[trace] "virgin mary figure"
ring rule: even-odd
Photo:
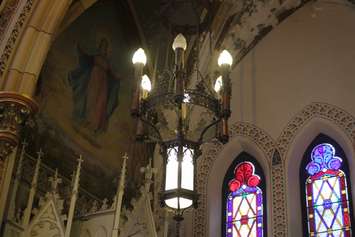
[[[114,74],[108,59],[108,42],[104,37],[100,42],[97,54],[90,55],[83,51],[79,45],[77,46],[79,62],[78,67],[68,73],[68,80],[73,92],[73,101],[74,105],[73,110],[73,116],[76,121],[77,122],[87,127],[96,133],[105,131],[107,129],[108,121],[113,112],[118,105],[118,98],[120,83],[120,78]]]

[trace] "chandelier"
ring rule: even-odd
[[[164,74],[154,86],[147,75],[142,75],[147,59],[143,49],[138,49],[134,54],[132,60],[135,70],[135,79],[137,83],[133,97],[131,115],[137,119],[136,137],[139,141],[159,143],[164,165],[164,180],[161,195],[162,205],[174,211],[176,220],[181,222],[184,210],[190,207],[197,207],[198,195],[195,189],[196,161],[201,153],[200,146],[210,138],[217,138],[223,143],[228,142],[228,120],[231,114],[230,106],[231,90],[230,71],[232,63],[232,56],[224,49],[220,54],[218,60],[220,75],[211,85],[206,85],[204,80],[197,81],[194,86],[190,85],[185,66],[185,53],[187,46],[186,38],[181,34],[177,34],[172,46],[175,58],[173,70]]]

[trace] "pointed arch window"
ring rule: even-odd
[[[331,237],[351,237],[351,223],[350,212],[351,208],[349,204],[349,197],[346,173],[341,169],[343,161],[340,157],[336,156],[336,151],[333,145],[329,143],[320,143],[313,148],[310,155],[311,160],[310,160],[305,168],[308,176],[305,182],[305,199],[307,214],[308,236]]]
[[[259,187],[261,180],[260,176],[255,173],[255,165],[249,161],[243,161],[236,166],[233,173],[234,177],[228,181],[228,190],[226,202],[225,218],[225,237],[263,237],[264,221],[263,213],[264,209],[263,204],[263,193],[262,188]]]

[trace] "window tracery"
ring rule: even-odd
[[[311,153],[311,161],[307,164],[306,169],[309,175],[306,181],[305,187],[308,224],[308,230],[309,236],[318,236],[333,237],[337,236],[350,237],[351,235],[350,211],[349,204],[348,189],[345,171],[340,169],[342,165],[343,160],[335,155],[335,149],[330,143],[322,143],[315,146]]]
[[[254,164],[248,161],[244,161],[236,166],[234,173],[234,178],[229,183],[229,192],[226,205],[226,237],[259,237],[263,236],[263,196],[262,189],[258,186],[261,180],[260,176],[256,175]]]

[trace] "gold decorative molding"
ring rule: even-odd
[[[34,0],[26,0],[26,2],[20,10],[21,11],[16,20],[16,22],[12,28],[8,29],[10,31],[6,34],[10,34],[9,38],[6,40],[6,44],[3,51],[0,54],[0,79],[4,75],[8,65],[10,57],[15,49],[15,45],[20,34],[21,34],[23,27],[31,12],[34,4],[33,5]],[[19,1],[12,0],[6,3],[5,9],[7,6],[15,10],[19,9],[17,5]],[[4,35],[9,23],[7,21],[2,23],[2,28],[0,25],[0,33]],[[6,18],[9,19],[16,13],[14,12],[9,12]],[[0,42],[3,40],[5,39],[1,39]]]
[[[2,91],[0,94],[0,159],[4,160],[13,150],[17,146],[19,141],[19,137],[22,130],[26,125],[29,120],[38,110],[38,106],[36,102],[32,99],[24,95],[19,94],[15,92],[10,92]]]

